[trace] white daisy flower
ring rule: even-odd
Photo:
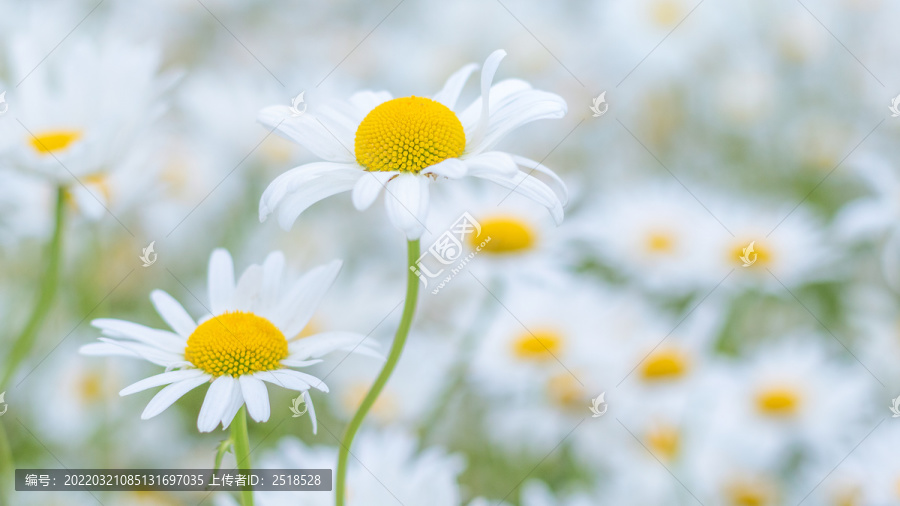
[[[506,52],[498,49],[488,57],[481,71],[481,97],[462,110],[455,110],[460,92],[476,65],[470,63],[449,77],[443,89],[430,98],[414,96],[394,98],[387,92],[360,91],[345,103],[331,104],[295,117],[287,105],[267,107],[260,112],[259,121],[285,137],[302,145],[325,161],[303,165],[287,171],[272,182],[262,196],[259,209],[261,222],[276,210],[280,227],[289,229],[298,216],[311,205],[334,194],[352,190],[353,205],[360,211],[370,207],[384,188],[387,194],[386,209],[391,222],[412,240],[422,236],[429,207],[429,186],[432,181],[473,176],[491,181],[528,197],[547,208],[557,223],[562,221],[566,195],[565,186],[556,174],[533,160],[492,149],[507,133],[533,120],[564,117],[567,104],[559,95],[533,89],[526,81],[509,78],[491,86],[495,72]],[[547,184],[533,176],[534,171],[548,177]],[[530,172],[519,170],[521,164]]]
[[[146,181],[139,176],[152,172],[154,156],[158,150],[148,127],[166,111],[167,104],[163,97],[178,78],[178,73],[162,72],[160,50],[152,45],[136,45],[116,38],[72,40],[67,58],[53,59],[35,68],[34,64],[45,54],[35,39],[34,32],[23,30],[13,34],[3,52],[9,63],[10,82],[22,83],[5,96],[16,117],[6,116],[0,123],[0,147],[9,166],[29,174],[40,175],[49,183],[67,186],[69,196],[81,215],[94,219],[102,217],[106,209],[131,201],[132,194],[141,189],[146,193]],[[115,179],[124,173],[128,180]]]
[[[174,298],[159,289],[151,293],[151,302],[173,331],[155,329],[118,319],[97,319],[91,323],[103,332],[100,342],[81,347],[82,354],[138,357],[166,368],[166,372],[142,380],[127,387],[119,393],[124,396],[167,384],[148,404],[141,417],[146,420],[159,414],[188,392],[211,381],[198,417],[198,430],[210,433],[220,422],[225,429],[245,403],[250,417],[257,422],[267,422],[271,413],[265,382],[301,392],[308,406],[314,433],[317,429],[315,412],[309,392],[310,387],[328,393],[328,388],[319,378],[293,369],[321,362],[319,358],[330,352],[342,349],[377,356],[361,335],[350,332],[324,332],[306,337],[299,336],[340,269],[341,261],[335,261],[313,269],[292,283],[283,282],[285,258],[281,252],[270,253],[262,265],[250,265],[236,283],[231,255],[225,249],[218,249],[211,255],[208,282],[209,314],[196,322]]]
[[[408,505],[461,506],[461,491],[457,482],[466,465],[462,455],[448,452],[440,446],[418,448],[419,442],[410,433],[397,429],[381,431],[363,431],[359,436],[358,446],[349,469],[350,477],[347,494],[349,506],[385,506]],[[289,437],[281,440],[273,450],[263,454],[260,460],[260,468],[283,469],[308,468],[331,468],[337,453],[337,448],[328,446],[307,446],[297,438]],[[254,495],[255,504],[262,506],[284,506],[297,504],[298,491],[256,491]],[[330,506],[335,504],[334,492],[302,492],[304,506]],[[230,495],[220,494],[214,498],[214,506],[235,506],[236,503]]]

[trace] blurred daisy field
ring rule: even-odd
[[[615,0],[556,2],[509,0],[322,2],[171,0],[154,2],[0,1],[0,506],[90,505],[581,506],[594,505],[855,506],[900,504],[900,79],[900,4],[886,0]],[[329,490],[81,488],[48,491],[21,478],[57,470],[325,470]]]

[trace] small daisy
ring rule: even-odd
[[[324,354],[343,349],[376,356],[370,347],[361,343],[365,337],[351,332],[325,332],[306,337],[300,336],[327,289],[332,285],[342,265],[338,260],[313,269],[292,283],[284,283],[284,255],[279,252],[271,253],[262,265],[251,265],[236,283],[230,253],[220,248],[210,256],[208,292],[211,313],[196,322],[174,298],[159,289],[152,292],[151,299],[157,311],[174,331],[154,329],[123,320],[96,319],[91,323],[102,331],[101,343],[87,344],[80,349],[82,354],[138,357],[166,368],[166,372],[144,379],[122,390],[119,395],[127,395],[167,384],[148,404],[141,417],[146,420],[159,414],[188,392],[211,381],[198,417],[198,430],[210,433],[220,422],[225,429],[245,403],[250,417],[257,422],[266,422],[271,414],[265,382],[301,392],[308,406],[315,434],[317,425],[309,389],[329,390],[319,378],[293,369],[318,363]]]
[[[277,177],[264,192],[260,204],[260,221],[276,211],[280,226],[288,230],[300,214],[311,205],[331,195],[352,190],[353,205],[360,211],[370,207],[384,188],[387,194],[386,209],[391,222],[412,240],[422,236],[429,207],[429,186],[432,181],[472,176],[488,180],[524,195],[546,207],[558,224],[562,221],[566,195],[565,185],[554,173],[541,164],[523,157],[491,149],[508,133],[533,120],[563,117],[567,110],[566,102],[558,95],[533,89],[525,80],[508,79],[491,86],[495,72],[506,52],[498,49],[488,57],[481,71],[481,97],[462,110],[455,110],[460,92],[476,65],[468,64],[451,76],[442,90],[430,98],[414,96],[394,98],[387,92],[362,91],[351,96],[348,102],[324,106],[295,118],[287,105],[267,107],[260,112],[259,121],[283,136],[302,145],[325,161],[299,166]],[[547,176],[549,184],[532,176],[533,171]],[[521,164],[528,172],[518,169]]]

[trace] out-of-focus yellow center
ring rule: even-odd
[[[73,143],[81,138],[82,132],[75,130],[52,130],[38,133],[28,138],[29,142],[33,148],[38,154],[43,155],[54,153],[65,150]]]
[[[288,356],[288,343],[282,332],[268,320],[251,313],[238,311],[226,313],[212,318],[198,326],[188,339],[184,357],[195,366],[216,377],[227,374],[235,377],[261,371],[273,370],[281,368],[280,361]]]
[[[675,238],[670,234],[662,232],[651,232],[646,238],[645,246],[648,252],[655,254],[671,253],[675,248]]]
[[[570,408],[583,409],[586,403],[587,396],[583,388],[572,374],[567,372],[552,376],[547,383],[547,392],[551,400],[561,407],[566,408]]]
[[[554,332],[548,331],[537,331],[532,333],[527,332],[512,342],[512,348],[513,354],[517,357],[524,360],[543,361],[551,359],[559,352],[563,344],[563,340],[561,336]]]
[[[729,262],[736,260],[742,265],[748,263],[751,265],[767,265],[771,260],[771,250],[764,244],[758,241],[753,241],[753,251],[747,251],[751,241],[749,240],[739,244],[735,244],[733,248],[729,252]]]
[[[648,381],[653,381],[670,380],[680,378],[687,372],[689,365],[689,359],[687,355],[680,350],[673,348],[659,349],[652,352],[644,361],[641,368],[641,374],[644,379]]]
[[[415,173],[449,158],[455,158],[462,154],[466,145],[465,133],[462,125],[455,113],[442,104],[428,98],[411,96],[387,101],[374,108],[360,123],[355,135],[355,155],[358,163],[370,171],[398,171]]]
[[[532,249],[535,243],[535,234],[530,224],[517,217],[501,216],[481,220],[481,234],[477,237],[473,234],[468,237],[473,247],[478,247],[488,236],[492,239],[482,247],[482,251],[492,254],[499,254],[518,253]]]
[[[863,494],[861,488],[858,486],[849,486],[837,492],[836,491],[833,503],[832,501],[833,506],[861,506],[863,503]],[[897,482],[897,497],[900,498],[900,481]]]
[[[99,373],[92,372],[88,372],[79,378],[78,385],[78,392],[82,400],[86,402],[91,402],[99,400],[102,396],[104,383],[103,379]]]
[[[388,390],[383,392],[376,400],[372,406],[371,411],[372,415],[383,422],[389,422],[394,420],[400,411],[400,407],[395,395],[392,391]],[[348,411],[353,412],[357,410],[364,399],[370,388],[370,384],[366,382],[355,382],[347,387],[344,393],[341,397],[342,403]]]
[[[653,22],[662,27],[670,27],[679,22],[683,15],[683,9],[679,0],[655,0],[650,7]]]
[[[731,506],[765,506],[773,504],[775,495],[772,486],[761,480],[749,480],[747,481],[737,481],[732,483],[726,487],[727,504]]]
[[[760,413],[768,416],[783,417],[787,417],[795,415],[799,408],[801,403],[801,396],[795,389],[787,387],[777,386],[762,389],[756,393],[756,406]]]
[[[654,454],[661,457],[666,460],[670,461],[674,460],[678,453],[680,446],[680,434],[677,427],[667,424],[663,424],[653,428],[647,433],[646,438],[647,444]]]

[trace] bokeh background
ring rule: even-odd
[[[425,290],[402,363],[357,438],[350,475],[351,505],[597,505],[602,504],[764,506],[804,504],[846,506],[900,504],[900,420],[892,418],[891,400],[900,395],[900,142],[900,121],[889,108],[900,91],[900,4],[886,0],[621,0],[542,2],[528,0],[272,2],[211,0],[16,2],[0,1],[0,145],[0,343],[5,377],[0,500],[10,505],[158,505],[231,504],[234,498],[193,493],[15,493],[11,468],[209,468],[223,431],[199,435],[195,423],[203,392],[195,391],[154,420],[139,420],[151,392],[120,398],[119,389],[159,370],[148,363],[78,356],[78,347],[97,338],[91,319],[111,316],[163,328],[148,299],[151,289],[165,289],[200,315],[207,260],[216,246],[230,249],[240,270],[280,248],[298,272],[339,257],[346,266],[311,326],[362,332],[387,346],[398,322],[405,274],[403,235],[388,224],[381,205],[359,214],[345,194],[312,206],[288,233],[257,218],[259,195],[275,176],[315,157],[254,122],[259,109],[303,95],[309,110],[362,89],[387,89],[397,96],[434,94],[452,72],[501,48],[508,50],[498,77],[516,77],[566,98],[570,111],[563,120],[531,123],[499,147],[543,162],[564,178],[571,192],[564,223],[558,228],[540,207],[500,189],[472,182],[440,185],[428,228],[440,232],[467,211],[510,247],[483,251],[437,295]],[[320,424],[314,437],[307,418],[291,418],[291,393],[270,388],[274,414],[268,423],[250,425],[254,462],[263,467],[335,467],[338,437],[380,366],[371,359],[335,355],[319,366],[332,391],[315,397]],[[49,284],[57,288],[27,356],[11,371],[12,345]],[[65,159],[44,155],[29,141],[31,131],[68,134]],[[329,493],[259,494],[259,504],[331,504]],[[59,279],[48,277],[57,198],[63,198]],[[153,240],[159,261],[145,268],[138,256]],[[603,392],[607,412],[594,418],[588,406]],[[591,101],[605,91],[608,111],[595,117]],[[752,241],[756,261],[746,267],[740,256]],[[479,93],[474,79],[462,94],[464,103]],[[536,334],[548,347],[528,345]]]

